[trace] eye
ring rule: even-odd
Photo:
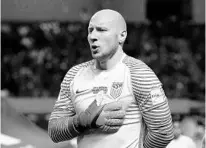
[[[93,28],[88,28],[88,33],[91,33],[93,30]]]
[[[102,28],[97,28],[97,31],[104,32],[102,31],[106,31],[106,29]]]

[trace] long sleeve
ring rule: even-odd
[[[73,79],[78,71],[80,67],[74,67],[68,71],[63,80],[61,84],[61,87],[58,98],[55,104],[49,120],[48,129],[48,133],[51,138],[54,142],[59,142],[72,139],[72,138],[76,137],[79,133],[75,128],[73,122],[75,121],[73,120],[75,117],[75,112],[73,104],[71,99],[71,95],[70,86],[72,82]]]
[[[141,105],[142,115],[147,127],[147,133],[144,142],[144,148],[154,148],[152,147],[159,148],[163,148],[167,146],[169,142],[173,139],[173,128],[171,115],[166,96],[164,94],[163,90],[161,86],[158,86],[151,89],[149,94],[145,97],[145,103],[144,101]]]
[[[166,97],[161,83],[157,77],[151,69],[144,63],[139,60],[132,58],[129,58],[125,59],[125,64],[129,67],[131,76],[131,81],[134,95],[136,99],[142,114],[143,120],[146,126],[145,139],[144,137],[143,146],[145,148],[165,148],[168,144],[173,138],[173,127],[170,109],[169,108],[167,97]]]

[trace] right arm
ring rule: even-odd
[[[79,68],[75,67],[74,67],[67,73],[64,79],[61,84],[61,89],[53,111],[49,120],[48,131],[49,135],[54,142],[59,142],[63,141],[70,140],[73,138],[78,136],[86,130],[92,128],[96,128],[100,127],[100,129],[104,132],[117,132],[121,125],[122,125],[125,114],[125,111],[123,111],[121,104],[113,103],[111,103],[104,105],[97,106],[96,101],[96,100],[93,101],[86,110],[82,112],[78,115],[76,115],[74,107],[71,99],[72,95],[70,88],[73,79],[78,71]]]
[[[68,72],[65,76],[61,84],[61,87],[58,98],[55,104],[49,120],[48,129],[48,133],[51,138],[55,143],[63,141],[69,140],[77,136],[79,133],[75,128],[74,126],[73,119],[74,118],[76,113],[75,112],[71,98],[71,96],[70,85],[74,77],[78,70],[79,69],[72,68],[72,69],[68,71]]]

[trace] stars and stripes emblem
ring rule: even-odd
[[[123,82],[113,82],[110,92],[110,94],[114,99],[118,98],[121,94],[122,92]]]

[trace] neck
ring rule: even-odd
[[[123,50],[122,49],[118,49],[112,56],[105,60],[99,61],[100,60],[96,60],[96,66],[98,69],[105,70],[111,69],[113,67],[119,62],[124,54]]]

